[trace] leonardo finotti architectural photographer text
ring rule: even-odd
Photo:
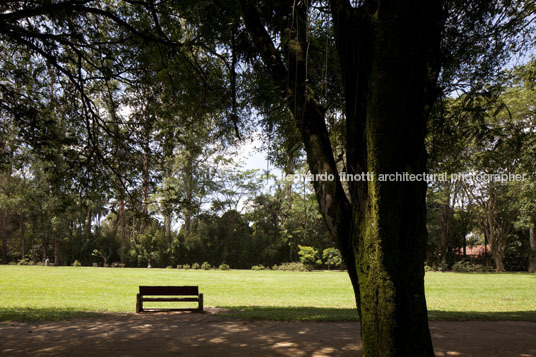
[[[449,182],[463,181],[473,183],[506,182],[509,181],[524,181],[528,174],[498,173],[493,174],[485,173],[466,173],[452,174],[442,173],[438,174],[420,173],[417,174],[405,172],[401,172],[386,174],[376,174],[372,172],[365,172],[353,174],[343,172],[338,175],[340,180],[348,182],[357,181],[403,182],[419,182],[424,181],[429,183],[438,182]],[[335,181],[335,175],[326,173],[318,174],[293,174],[283,175],[283,180],[288,181],[304,180],[311,181]]]

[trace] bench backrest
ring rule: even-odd
[[[198,290],[198,286],[139,286],[139,291],[141,295],[199,295]]]

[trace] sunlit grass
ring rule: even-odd
[[[133,312],[135,308],[135,297],[139,285],[198,285],[205,296],[205,306],[227,307],[233,316],[258,319],[333,321],[356,320],[355,301],[347,273],[334,271],[309,272],[257,271],[241,270],[221,271],[213,270],[207,271],[168,269],[134,269],[79,267],[0,266],[0,320],[45,320],[92,316],[97,312]],[[500,274],[426,273],[427,301],[431,319],[506,319],[536,321],[536,275],[516,273]]]

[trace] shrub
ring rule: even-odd
[[[173,266],[169,265],[165,267],[167,268],[165,269],[173,269]]]
[[[11,261],[7,264],[10,265],[17,265],[17,262],[13,261]]]
[[[74,267],[78,267],[82,266],[81,262],[79,260],[75,260],[72,265]]]
[[[26,258],[22,259],[20,259],[17,264],[18,265],[33,265],[30,263],[33,263],[30,259]]]
[[[459,272],[485,272],[493,270],[491,269],[479,264],[473,264],[467,261],[460,261],[455,263],[452,267],[452,271]]]
[[[304,246],[298,245],[299,249],[298,253],[300,257],[300,260],[308,270],[313,270],[316,265],[322,264],[322,262],[319,256],[318,250],[312,247],[308,246]]]
[[[266,269],[262,264],[260,265],[255,265],[251,267],[252,270],[257,271],[264,270]]]
[[[201,269],[205,270],[209,270],[211,269],[211,265],[207,262],[206,261],[201,264]]]
[[[190,265],[189,264],[185,264],[181,267],[186,270],[189,269],[190,269]]]
[[[230,268],[228,264],[223,263],[219,265],[218,269],[221,270],[229,270]]]
[[[424,268],[425,272],[433,271],[435,270],[431,267],[427,265],[425,265]]]
[[[323,250],[323,254],[322,255],[323,259],[328,266],[328,270],[330,270],[331,266],[332,266],[336,267],[341,265],[342,263],[342,255],[340,251],[336,248],[328,248]]]
[[[177,269],[183,269],[183,265],[179,265],[181,264],[177,265]]]
[[[194,262],[191,267],[191,268],[196,270],[200,269],[200,265],[196,262]]]
[[[273,270],[278,270],[278,266],[279,265],[275,264],[270,268]]]
[[[278,270],[289,271],[308,271],[308,270],[304,264],[300,262],[287,262],[280,265],[279,264]]]

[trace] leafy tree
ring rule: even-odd
[[[336,267],[341,265],[342,263],[342,256],[340,252],[337,248],[327,248],[323,250],[322,257],[324,261],[328,266],[328,270],[330,270],[331,266],[335,266]]]
[[[321,260],[317,249],[307,246],[298,245],[299,250],[298,253],[301,262],[306,266],[308,270],[313,270],[316,265],[322,264],[322,260]]]

